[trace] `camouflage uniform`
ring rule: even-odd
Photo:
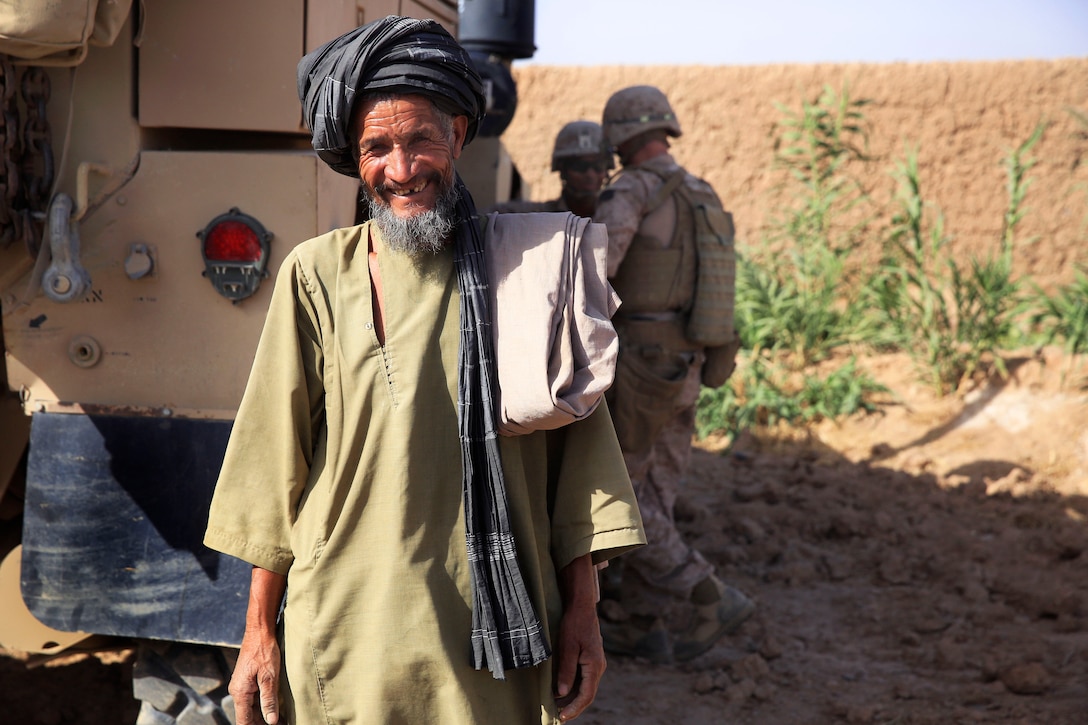
[[[622,598],[625,608],[634,613],[651,614],[688,597],[694,585],[715,571],[700,553],[685,542],[676,527],[673,510],[679,488],[690,461],[695,418],[695,405],[700,389],[700,375],[705,356],[703,349],[684,340],[681,308],[689,304],[694,294],[694,269],[685,271],[675,293],[678,308],[654,313],[626,313],[622,307],[615,320],[621,343],[621,356],[638,356],[645,369],[666,381],[668,414],[656,437],[633,450],[625,448],[624,455],[639,504],[650,545],[626,557]],[[651,168],[668,176],[681,168],[667,153],[638,166],[626,168],[602,194],[594,220],[605,223],[609,231],[608,276],[615,279],[636,235],[658,241],[664,248],[672,238],[677,217],[674,201],[669,199],[647,216],[644,209],[665,182]],[[684,183],[705,184],[700,179],[688,174]],[[618,429],[629,422],[617,419]],[[614,409],[623,401],[610,401]]]
[[[645,657],[655,662],[686,661],[708,650],[721,636],[739,627],[756,608],[746,595],[721,581],[702,554],[687,544],[675,524],[674,505],[690,460],[696,406],[701,384],[722,385],[731,371],[737,343],[732,324],[733,287],[732,222],[709,184],[682,169],[668,153],[667,136],[681,136],[681,128],[664,93],[652,86],[633,86],[614,93],[605,106],[602,126],[608,142],[619,155],[625,166],[600,195],[594,221],[605,223],[609,233],[608,276],[623,303],[614,319],[620,342],[615,381],[607,399],[642,515],[648,545],[624,558],[621,575],[604,570],[604,596],[620,600],[621,611],[602,603],[602,631],[606,652]],[[714,229],[714,242],[727,250],[704,248],[705,231],[690,202],[699,199],[704,217],[727,218],[728,232]],[[707,348],[693,337],[714,343]]]

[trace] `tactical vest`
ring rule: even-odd
[[[671,197],[675,199],[677,218],[670,244],[664,249],[647,237],[636,234],[611,284],[622,299],[621,314],[654,313],[676,311],[686,316],[684,335],[691,342],[706,347],[717,347],[731,342],[734,336],[733,316],[735,271],[734,228],[731,214],[723,210],[714,192],[684,184],[686,173],[682,168],[670,175],[648,168],[666,182],[649,201],[647,213],[651,213]],[[694,294],[684,293],[694,286]]]

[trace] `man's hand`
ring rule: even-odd
[[[254,566],[252,576],[245,631],[238,658],[228,689],[234,700],[237,725],[275,725],[279,722],[278,701],[278,690],[281,662],[280,648],[275,635],[275,625],[286,584],[286,577]]]
[[[560,719],[565,722],[576,718],[593,702],[606,666],[605,657],[596,610],[597,598],[597,571],[592,562],[590,554],[574,560],[560,572],[559,581],[564,604],[564,611],[559,627],[556,655],[556,700],[560,710]]]

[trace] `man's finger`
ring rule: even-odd
[[[254,716],[254,704],[253,690],[236,686],[238,675],[236,672],[228,690],[233,698],[236,716],[236,725],[255,725]]]
[[[571,703],[575,698],[578,692],[581,680],[580,671],[576,670],[574,677],[569,679],[573,681],[563,681],[562,677],[557,678],[556,702],[560,709]]]
[[[593,702],[596,692],[596,688],[584,678],[580,678],[572,691],[565,702],[560,709],[560,720],[565,721],[571,720],[579,716]]]
[[[278,721],[278,703],[277,684],[274,678],[263,678],[260,682],[260,701],[261,711],[265,722],[269,725],[277,725]]]
[[[561,704],[560,711],[560,717],[562,721],[572,720],[581,714],[594,701],[603,672],[590,663],[584,663],[579,666],[577,679],[569,696],[564,700],[565,704]]]
[[[573,657],[564,657],[558,659],[558,669],[556,677],[556,692],[559,697],[567,697],[573,690],[577,689],[577,681],[579,679],[579,668],[577,660]]]

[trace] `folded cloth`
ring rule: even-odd
[[[613,382],[618,351],[618,337],[610,319],[621,303],[606,277],[607,232],[605,226],[567,212],[553,213],[489,214],[485,234],[485,255],[491,287],[492,314],[499,387],[499,432],[509,436],[557,428],[592,414]]]

